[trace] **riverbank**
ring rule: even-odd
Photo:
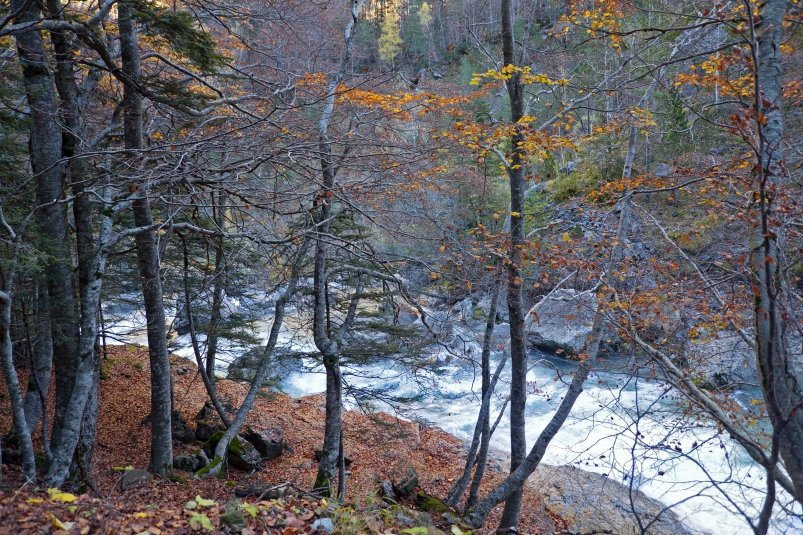
[[[301,489],[311,489],[317,467],[315,453],[322,439],[324,422],[323,397],[318,395],[295,399],[282,394],[267,394],[258,398],[246,424],[254,429],[281,428],[287,445],[281,456],[265,463],[261,470],[251,473],[230,470],[224,479],[192,480],[186,472],[174,481],[151,480],[134,490],[122,491],[119,486],[127,467],[147,468],[151,433],[146,420],[149,410],[149,374],[146,348],[140,346],[109,346],[109,352],[103,363],[97,440],[92,475],[97,497],[108,512],[105,518],[116,519],[112,532],[138,533],[151,527],[146,519],[156,517],[153,511],[170,511],[170,518],[192,518],[183,506],[198,495],[222,505],[234,498],[234,489],[250,485],[290,483]],[[436,427],[418,425],[383,414],[369,415],[354,411],[344,413],[344,450],[353,461],[348,470],[347,501],[360,505],[374,498],[378,481],[390,477],[399,466],[408,463],[418,472],[421,490],[436,496],[444,496],[465,462],[462,441]],[[0,533],[35,533],[52,527],[53,500],[35,494],[31,488],[19,493],[10,487],[0,495],[0,506],[5,513]],[[191,426],[205,399],[204,387],[191,362],[175,356],[171,360],[176,408]],[[521,533],[552,533],[562,529],[562,520],[548,511],[536,493],[527,490]],[[218,387],[222,399],[235,407],[245,395],[246,385],[222,379]],[[0,402],[0,428],[10,430],[8,398],[4,392]],[[55,517],[60,522],[77,521],[69,503],[60,505]],[[16,467],[4,465],[4,482],[11,486],[18,480]],[[198,445],[176,445],[176,455],[194,451]],[[489,475],[486,485],[490,487],[504,476],[500,471]],[[181,532],[168,526],[157,529],[159,533]],[[499,510],[489,519],[488,526],[493,526],[498,518]],[[20,515],[9,516],[8,511],[18,511]],[[37,432],[37,449],[42,448]]]

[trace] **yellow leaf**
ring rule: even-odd
[[[70,493],[63,492],[58,489],[54,488],[50,488],[47,492],[52,500],[59,501],[65,503],[71,503],[77,500],[77,496]]]
[[[146,518],[150,515],[146,512],[137,512],[133,514],[134,518],[136,518],[141,519],[142,518]]]
[[[511,213],[510,211],[510,216],[513,217],[521,217],[521,214],[518,212],[512,211]]]
[[[752,402],[752,405],[756,406],[760,403],[758,399],[752,399],[751,404]]]
[[[51,520],[54,526],[58,529],[69,531],[73,526],[75,522],[63,522],[61,521],[51,513],[48,513]]]
[[[568,232],[564,232],[562,236],[563,241],[566,242],[570,242],[571,240]]]
[[[41,498],[30,498],[26,500],[26,503],[33,505],[36,505],[41,504],[45,501]]]

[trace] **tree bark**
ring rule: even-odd
[[[365,0],[350,0],[350,18],[344,30],[344,51],[338,71],[331,77],[327,85],[327,94],[319,122],[319,136],[318,143],[322,182],[314,202],[316,231],[317,236],[314,263],[314,302],[313,335],[314,343],[321,354],[327,377],[325,428],[322,454],[314,486],[316,490],[329,495],[338,465],[338,460],[342,455],[342,380],[340,368],[340,350],[338,340],[332,336],[328,323],[328,311],[327,266],[328,246],[326,240],[320,237],[329,233],[335,178],[335,172],[331,143],[328,133],[329,125],[334,109],[337,87],[349,66],[352,52],[354,31]],[[341,495],[345,488],[344,481],[340,481]]]
[[[37,284],[35,293],[34,316],[36,322],[35,335],[31,343],[31,368],[25,398],[25,415],[29,430],[33,434],[43,414],[43,401],[47,399],[53,363],[53,349],[47,291],[41,284]],[[44,432],[48,432],[45,425]]]
[[[34,481],[36,477],[36,466],[31,433],[26,421],[24,403],[18,378],[14,367],[11,334],[11,309],[12,299],[9,293],[2,291],[0,295],[0,343],[3,372],[11,402],[11,406],[13,427],[19,441],[23,473],[28,481]]]
[[[757,158],[753,184],[755,201],[752,207],[751,252],[751,267],[753,274],[754,313],[758,368],[769,417],[778,436],[779,453],[795,488],[796,498],[803,503],[803,401],[803,373],[799,359],[789,358],[785,329],[785,312],[782,304],[784,291],[780,254],[782,233],[778,220],[780,216],[776,207],[776,196],[784,181],[783,150],[783,119],[781,107],[782,73],[780,46],[782,39],[783,21],[787,4],[786,0],[768,0],[762,4],[759,22],[754,22],[752,49],[756,66],[754,83],[755,101],[753,105],[756,132]]]
[[[51,443],[54,449],[60,441],[62,428],[65,424],[65,411],[71,397],[78,363],[78,317],[69,243],[66,206],[59,202],[65,191],[64,177],[60,160],[62,153],[62,136],[58,118],[58,104],[53,77],[48,68],[49,58],[39,31],[34,29],[15,33],[16,42],[31,117],[30,160],[36,183],[36,195],[39,206],[38,221],[41,228],[40,245],[46,256],[45,274],[47,282],[56,378],[56,411]],[[13,0],[11,6],[12,12],[21,12],[16,23],[32,23],[42,19],[42,13],[37,2]]]
[[[147,332],[151,379],[151,446],[149,470],[157,475],[166,476],[172,472],[172,388],[167,346],[166,324],[160,270],[160,258],[156,230],[138,233],[135,237],[139,272],[143,293],[147,326]],[[124,85],[123,102],[125,147],[133,154],[142,147],[142,98],[134,84],[140,75],[140,59],[137,32],[131,0],[118,2],[118,14],[122,67],[128,81]],[[135,225],[139,227],[150,227],[154,222],[145,184],[137,182],[132,207]]]
[[[525,428],[527,354],[525,338],[525,315],[522,294],[523,275],[522,270],[522,250],[525,240],[523,223],[526,155],[522,145],[525,137],[517,127],[511,139],[511,153],[508,170],[510,197],[510,246],[506,260],[507,274],[507,300],[510,328],[511,364],[510,409],[510,433],[511,445],[510,470],[514,473],[524,460],[527,450]],[[515,65],[514,32],[511,0],[502,0],[501,7],[503,65]],[[508,494],[499,528],[502,533],[517,528],[520,516],[522,493],[520,488]],[[506,82],[511,110],[511,122],[515,124],[523,117],[524,99],[523,87],[518,71]]]
[[[496,383],[507,358],[501,360],[494,375],[492,381],[490,366],[491,342],[495,326],[498,303],[502,278],[494,279],[490,309],[485,328],[481,358],[481,372],[482,376],[481,393],[481,404],[463,472],[458,480],[454,483],[447,496],[446,503],[452,507],[457,507],[468,485],[472,470],[474,469],[474,480],[482,480],[487,459],[487,448],[482,448],[482,444],[486,444],[486,439],[490,433],[490,405],[491,397],[495,389]]]

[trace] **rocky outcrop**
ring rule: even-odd
[[[690,533],[674,512],[665,509],[665,505],[637,490],[632,490],[632,505],[630,488],[600,474],[592,473],[570,466],[551,466],[541,464],[528,482],[542,495],[545,507],[565,520],[567,533],[615,533],[619,535],[634,535],[642,533],[635,515],[646,528],[647,535],[686,535]]]
[[[737,387],[747,384],[757,385],[759,380],[756,365],[755,351],[734,331],[722,331],[708,337],[687,340],[684,347],[684,355],[686,364],[703,387],[713,389]]]
[[[592,330],[594,317],[597,309],[597,300],[596,295],[590,292],[586,293],[571,289],[561,289],[554,292],[532,308],[527,316],[525,327],[529,343],[537,349],[550,352],[562,352],[569,355],[578,354],[584,350]]]

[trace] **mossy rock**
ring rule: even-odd
[[[415,501],[416,506],[419,510],[432,513],[442,514],[451,510],[449,506],[442,500],[436,497],[423,492],[417,492]]]
[[[235,436],[227,447],[227,461],[229,465],[237,469],[248,471],[256,469],[261,460],[261,456],[254,446],[249,442],[239,436]],[[203,447],[204,452],[211,458],[215,456],[215,448],[224,435],[224,431],[219,431],[209,438]]]

